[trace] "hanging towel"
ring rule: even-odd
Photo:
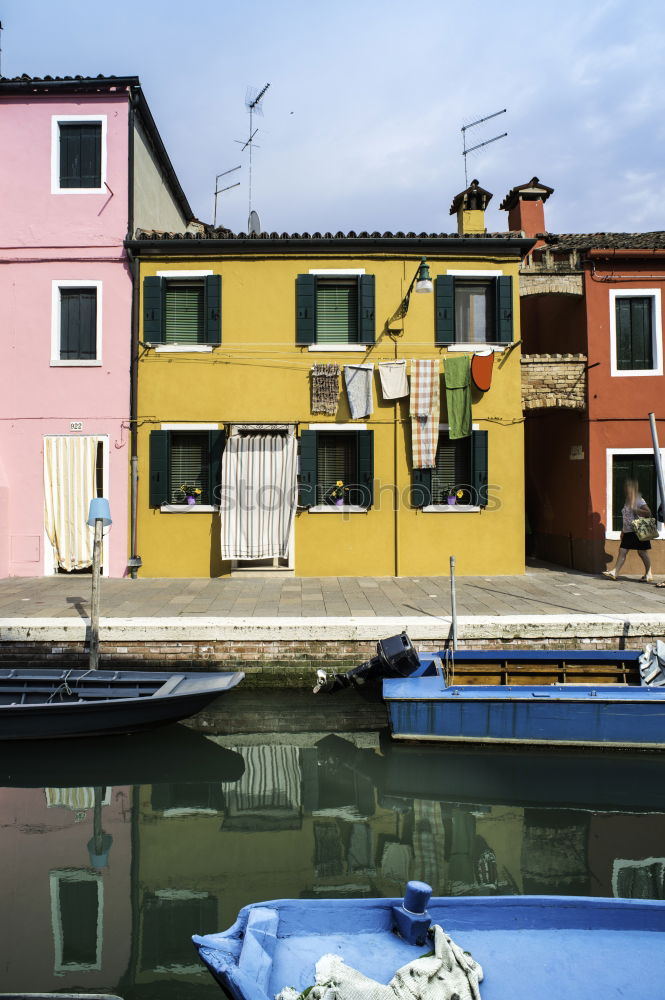
[[[313,364],[311,372],[311,412],[317,414],[335,415],[339,399],[339,380],[340,366],[335,363],[320,364]]]
[[[378,366],[381,384],[383,399],[388,400],[402,398],[409,395],[409,391],[406,373],[406,360],[399,360],[388,362],[380,362]]]
[[[438,360],[411,360],[410,412],[411,416],[427,417],[432,410],[434,389],[436,385],[437,398],[439,391],[439,364]]]
[[[447,408],[448,412],[449,438],[453,440],[470,436],[472,431],[471,389],[470,384],[470,356],[465,354],[446,358],[444,376],[445,380]]]
[[[344,372],[347,395],[352,418],[361,418],[371,415],[373,411],[372,381],[374,364],[349,365],[345,366]]]
[[[288,555],[289,544],[297,500],[297,447],[294,435],[274,434],[240,434],[229,437],[222,457],[220,517],[221,527],[221,555],[224,560],[241,560],[284,557]]]
[[[413,468],[434,468],[436,463],[436,454],[439,432],[440,400],[439,360],[414,361],[411,366],[411,415],[412,437],[412,456]]]
[[[484,392],[488,391],[491,386],[493,368],[494,352],[490,349],[488,353],[475,353],[472,358],[471,363],[471,377],[474,384],[479,390]]]

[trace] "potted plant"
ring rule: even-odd
[[[463,490],[459,489],[451,488],[448,495],[447,502],[450,505],[454,505],[457,503],[462,501],[464,494]]]
[[[333,488],[330,490],[328,495],[331,501],[337,506],[343,506],[345,502],[344,494],[348,492],[348,489],[341,480],[338,480]]]
[[[195,505],[202,492],[200,488],[191,486],[186,483],[181,485],[180,489],[184,496],[184,502],[188,505]]]

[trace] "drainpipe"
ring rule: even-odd
[[[127,562],[131,578],[136,580],[138,571],[143,562],[137,552],[137,511],[138,489],[138,442],[137,413],[139,329],[139,261],[128,247],[127,249],[132,278],[132,311],[131,334],[130,385],[130,441],[131,463],[130,522],[130,557]]]

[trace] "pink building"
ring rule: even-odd
[[[136,77],[0,79],[0,302],[0,333],[3,345],[0,404],[0,576],[36,576],[90,569],[92,532],[85,524],[89,500],[96,495],[109,497],[114,523],[104,543],[103,573],[117,577],[127,574],[130,482],[133,430],[130,419],[132,353],[132,266],[122,242],[138,228],[180,231],[196,226]]]

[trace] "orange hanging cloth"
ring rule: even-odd
[[[491,388],[494,353],[491,349],[488,354],[473,354],[471,361],[471,377],[474,384],[480,391],[485,392]]]

